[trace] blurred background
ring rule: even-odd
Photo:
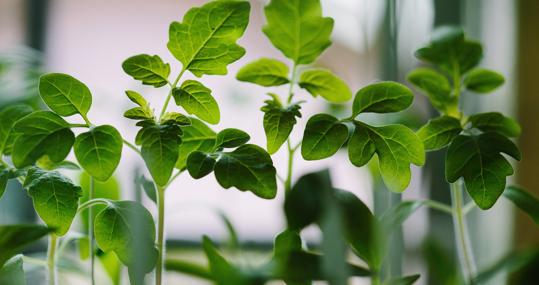
[[[419,64],[412,53],[428,41],[433,27],[448,24],[463,26],[469,37],[483,41],[485,51],[482,66],[499,71],[506,77],[506,84],[490,96],[467,95],[465,109],[469,111],[494,110],[517,117],[524,129],[518,142],[524,157],[513,180],[538,196],[539,132],[539,86],[536,82],[539,63],[539,0],[322,0],[324,14],[335,19],[332,45],[316,64],[334,70],[356,91],[365,84],[378,80],[396,80],[404,83],[406,74]],[[124,138],[133,141],[137,128],[121,115],[132,106],[123,93],[128,89],[139,91],[151,101],[152,106],[159,108],[166,97],[165,90],[141,86],[122,71],[121,64],[128,57],[139,53],[156,54],[171,64],[173,75],[182,67],[167,50],[168,26],[173,21],[181,21],[183,15],[190,7],[204,4],[203,0],[163,0],[155,1],[133,0],[0,0],[0,107],[19,100],[39,106],[36,90],[38,76],[44,72],[67,72],[85,83],[92,90],[94,101],[89,117],[98,124],[110,124],[120,129]],[[220,217],[221,212],[227,215],[237,231],[244,248],[261,253],[271,249],[273,238],[286,225],[282,211],[283,191],[272,201],[261,200],[248,192],[221,189],[211,174],[196,182],[186,174],[179,177],[166,193],[166,230],[170,253],[204,259],[198,248],[203,233],[218,241],[227,240],[227,228]],[[246,63],[264,56],[287,60],[271,44],[260,30],[264,24],[263,7],[268,0],[252,0],[250,25],[240,43],[248,52],[241,60],[231,65],[227,76],[205,76],[200,80],[211,89],[221,108],[222,120],[215,130],[231,127],[243,129],[251,135],[253,143],[265,146],[261,111],[267,89],[234,80],[237,70]],[[358,168],[351,166],[344,151],[329,159],[307,163],[298,154],[295,165],[294,179],[309,171],[330,168],[335,186],[354,192],[379,214],[400,199],[430,198],[447,203],[451,200],[443,177],[443,153],[429,154],[426,167],[421,170],[414,168],[412,184],[402,197],[388,193],[375,175],[371,175],[368,167]],[[404,244],[394,243],[404,254],[394,258],[393,272],[407,274],[422,273],[419,284],[441,284],[435,264],[442,265],[443,261],[427,252],[437,252],[449,261],[455,260],[451,218],[425,209],[418,212],[403,225]],[[539,232],[528,218],[517,214],[507,201],[500,199],[496,206],[486,212],[472,211],[469,223],[474,251],[480,269],[514,249],[538,244]],[[115,180],[102,188],[120,189],[122,199],[140,200],[154,212],[154,204],[138,189],[135,180],[144,169],[143,161],[126,147]],[[35,222],[31,201],[14,181],[0,202],[0,224]],[[424,97],[418,94],[413,107],[402,115],[367,118],[378,124],[398,121],[416,129],[435,114]],[[299,142],[306,119],[316,112],[327,111],[346,116],[346,106],[330,105],[319,99],[303,105],[303,116],[292,135],[292,141]],[[286,170],[286,151],[281,151],[272,157],[281,176]],[[308,242],[316,243],[320,237],[318,230],[312,227],[306,234]],[[176,274],[169,274],[169,283],[187,279]],[[505,284],[505,275],[490,284]],[[300,92],[297,99],[310,99],[306,92]],[[207,284],[189,278],[188,284]],[[78,174],[73,172],[70,177],[80,181]],[[286,93],[284,89],[274,88],[276,93]],[[354,280],[359,284],[370,284],[364,280]]]

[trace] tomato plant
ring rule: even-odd
[[[157,55],[139,54],[124,60],[122,67],[126,74],[143,84],[162,90],[166,100],[157,114],[143,95],[129,89],[124,93],[135,106],[123,114],[140,128],[133,143],[125,140],[120,131],[110,125],[94,125],[89,115],[92,105],[92,92],[84,83],[65,73],[48,73],[39,78],[39,94],[49,110],[35,110],[25,105],[12,105],[0,110],[0,196],[9,179],[18,179],[32,199],[35,210],[45,225],[5,225],[0,227],[0,280],[9,280],[10,284],[25,284],[20,251],[30,243],[44,236],[49,236],[47,261],[49,285],[56,284],[57,259],[68,242],[78,238],[81,250],[91,257],[89,278],[95,285],[94,266],[97,251],[112,253],[127,267],[131,284],[144,284],[152,271],[155,285],[162,284],[166,258],[164,225],[166,192],[173,181],[186,170],[192,178],[199,179],[213,173],[220,186],[250,192],[261,199],[274,199],[281,182],[286,198],[283,206],[288,226],[275,239],[273,254],[263,265],[245,267],[225,258],[207,236],[201,244],[210,264],[207,268],[188,263],[168,261],[167,268],[184,272],[222,284],[262,284],[271,280],[282,280],[289,284],[309,284],[314,280],[325,280],[332,284],[346,284],[351,276],[371,277],[373,284],[413,284],[420,276],[385,276],[380,272],[389,249],[388,238],[418,207],[427,206],[453,216],[463,284],[474,284],[490,276],[477,270],[467,234],[466,213],[475,207],[485,210],[491,208],[502,194],[538,221],[539,200],[516,186],[506,187],[506,177],[514,173],[510,159],[521,160],[520,151],[511,138],[518,137],[521,129],[516,121],[498,112],[466,114],[461,109],[461,96],[489,93],[504,83],[504,76],[494,71],[478,67],[483,54],[482,44],[467,37],[461,28],[445,27],[436,30],[430,43],[415,52],[416,57],[427,64],[410,72],[406,79],[426,96],[439,114],[416,131],[403,124],[376,125],[363,120],[365,113],[383,114],[401,112],[410,107],[414,98],[413,90],[401,83],[386,81],[372,83],[353,93],[345,81],[330,70],[313,67],[319,56],[330,46],[334,20],[323,16],[319,0],[272,0],[264,9],[267,23],[262,31],[289,62],[271,58],[260,58],[242,67],[236,75],[237,80],[266,87],[269,96],[262,108],[266,148],[249,143],[250,135],[236,128],[211,129],[221,120],[219,104],[202,80],[206,76],[227,75],[227,66],[242,58],[246,51],[237,42],[247,28],[250,11],[249,1],[218,1],[189,9],[181,22],[171,22],[167,47],[183,68],[175,71]],[[376,159],[384,183],[390,191],[401,193],[408,188],[411,178],[410,165],[423,166],[426,152],[446,150],[445,175],[451,186],[452,204],[448,205],[429,200],[404,201],[380,216],[375,216],[363,201],[350,192],[334,187],[327,169],[294,179],[294,161],[299,156],[308,161],[326,159],[345,149],[350,163],[359,168]],[[126,146],[143,160],[152,179],[140,181],[149,197],[157,203],[156,218],[140,203],[95,196],[95,183],[109,181],[119,164]],[[341,104],[352,101],[347,116],[341,118],[325,113],[310,115],[299,142],[289,138],[302,114],[302,106],[315,100]],[[65,168],[86,171],[90,181],[90,192],[82,203],[82,189],[60,171]],[[301,238],[302,230],[311,225],[319,227],[323,236],[318,249],[309,248]],[[87,210],[87,234],[68,236],[76,216]],[[271,156],[282,149],[288,154],[288,163],[282,170],[275,167]],[[348,252],[355,254],[364,264],[349,261]],[[65,160],[72,149],[78,163]],[[183,80],[186,72],[193,74],[197,80]],[[285,95],[273,87],[288,86]],[[473,202],[463,205],[467,193]],[[72,116],[79,116],[84,123],[74,122]],[[286,173],[279,181],[277,171]]]

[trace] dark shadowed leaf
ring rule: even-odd
[[[25,247],[50,233],[53,230],[41,225],[24,225],[0,225],[0,269],[4,264],[5,262],[13,256],[21,252]]]
[[[323,51],[331,44],[330,37],[333,27],[333,19],[322,16],[322,10],[319,0],[272,0],[265,8],[265,13],[267,25],[262,29],[274,46],[280,50],[284,55],[292,60],[297,64],[308,64],[314,62]]]
[[[169,64],[165,64],[159,56],[155,55],[153,56],[145,54],[141,54],[129,58],[123,62],[122,67],[125,72],[136,80],[140,80],[145,85],[151,85],[155,87],[160,87],[166,85],[168,82],[168,77],[170,73],[170,68]]]
[[[301,150],[303,158],[307,160],[317,160],[329,157],[335,154],[347,140],[349,135],[347,127],[333,116],[326,114],[317,114],[310,118],[305,128]]]
[[[413,275],[404,277],[393,278],[388,280],[389,281],[384,282],[384,285],[410,285],[414,284],[418,279],[419,281],[420,276],[419,274],[415,274],[417,275]]]
[[[518,137],[521,132],[521,127],[514,119],[507,117],[500,113],[494,112],[490,112],[486,113],[482,113],[473,115],[469,117],[468,121],[471,123],[472,127],[476,128],[484,132],[496,132],[508,137]]]
[[[501,153],[504,153],[518,160],[521,158],[520,152],[515,144],[505,137],[496,133],[485,133],[478,135],[459,135],[453,140],[448,149],[446,156],[445,170],[447,182],[455,183],[461,177],[463,177],[468,192],[477,205],[484,210],[488,209],[492,207],[504,190],[506,183],[506,176],[513,175],[513,169],[511,165]]]
[[[300,106],[298,103],[289,105],[288,107],[283,107],[276,97],[271,100],[266,100],[264,106],[260,109],[265,113],[264,116],[263,125],[267,140],[267,149],[270,154],[277,152],[282,145],[288,138],[293,128],[297,121],[296,117],[301,117]]]
[[[190,175],[195,179],[199,179],[207,175],[213,171],[215,166],[216,161],[214,157],[210,154],[199,151],[193,151],[189,156],[187,160],[187,169]]]
[[[268,87],[271,86],[277,86],[285,84],[289,82],[288,76],[289,72],[288,66],[280,61],[275,59],[262,58],[248,64],[241,68],[239,72],[237,73],[236,78],[241,81],[248,82]]]
[[[4,266],[0,268],[0,284],[19,285],[27,285],[26,280],[24,272],[22,255],[16,255],[6,262]]]
[[[407,76],[407,80],[420,90],[427,95],[432,105],[438,110],[445,113],[446,106],[451,99],[450,97],[451,87],[447,78],[433,69],[429,68],[417,68],[409,73]]]
[[[182,137],[182,142],[179,148],[179,158],[176,164],[176,168],[183,169],[186,167],[186,162],[188,157],[191,153],[195,151],[208,152],[212,152],[215,144],[216,133],[210,128],[201,121],[195,118],[191,118],[191,126],[185,126],[181,128],[183,132]]]
[[[4,108],[0,110],[0,155],[3,154],[9,155],[11,152],[13,147],[13,143],[17,135],[13,130],[13,127],[16,121],[27,115],[31,113],[32,111],[31,107],[24,105],[12,105]]]
[[[194,74],[199,77],[205,74],[218,74],[222,75],[227,73],[227,65],[241,58],[245,53],[244,49],[235,43],[243,34],[247,26],[249,20],[250,4],[245,1],[212,1],[200,7],[192,8],[184,15],[182,23],[174,22],[170,25],[169,32],[169,41],[167,46],[171,53],[183,64],[183,68],[190,71]]]
[[[246,143],[250,140],[250,136],[248,134],[241,130],[233,128],[228,128],[218,132],[215,143],[215,149],[220,148],[233,148],[238,147]]]
[[[537,225],[539,225],[539,199],[530,193],[519,187],[515,186],[509,186],[504,192],[504,196],[510,200],[520,209],[530,216]]]
[[[512,273],[520,269],[525,267],[539,257],[539,250],[535,249],[519,252],[514,252],[507,255],[503,257],[499,260],[477,274],[473,281],[473,284],[483,284],[488,283],[492,279],[498,274],[505,272]]]

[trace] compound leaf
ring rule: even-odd
[[[301,108],[299,104],[292,104],[286,107],[283,107],[280,102],[275,99],[271,100],[266,100],[266,105],[261,108],[264,113],[263,125],[267,141],[267,149],[270,154],[277,152],[282,145],[287,140],[297,121],[296,117],[301,118],[300,108]]]
[[[347,140],[349,135],[347,127],[333,116],[326,114],[317,114],[310,118],[305,128],[301,150],[303,158],[307,160],[317,160],[329,157],[335,154]]]
[[[43,221],[51,228],[55,230],[55,234],[62,236],[67,233],[77,212],[79,199],[82,195],[82,191],[80,187],[75,185],[71,180],[55,171],[46,172],[36,168],[30,168],[23,186],[28,188],[28,194],[32,199],[35,210]]]
[[[18,120],[32,112],[32,108],[26,105],[13,105],[0,109],[0,155],[5,154],[9,155],[11,152],[13,147],[13,143],[15,139],[17,134],[13,132],[13,126]]]
[[[487,93],[492,91],[496,89],[502,85],[505,81],[504,77],[500,74],[494,71],[480,68],[476,68],[467,73],[464,79],[464,86],[469,90],[478,93]]]
[[[201,121],[195,118],[191,118],[191,125],[189,126],[182,127],[183,134],[182,135],[182,142],[179,148],[179,157],[176,163],[176,168],[181,169],[185,169],[187,159],[192,152],[197,151],[205,152],[209,152],[213,151],[216,137],[216,133],[210,128]]]
[[[302,73],[300,78],[299,85],[302,88],[306,89],[311,95],[315,97],[319,95],[321,96],[330,102],[335,103],[342,103],[348,101],[352,96],[352,92],[345,82],[328,70],[322,69],[315,69],[311,70],[308,70]]]
[[[155,225],[152,217],[148,210],[140,204],[132,201],[109,201],[109,205],[95,216],[94,226],[95,238],[99,248],[106,252],[113,251],[118,257],[129,269],[131,276],[134,271],[146,273],[150,272],[154,268],[157,255],[157,250],[154,245],[155,239]]]
[[[413,98],[413,92],[407,87],[401,83],[386,81],[388,82],[380,82],[368,85],[357,92],[353,103],[353,116],[355,117],[363,112],[388,113],[401,111],[406,109],[412,104]]]
[[[70,75],[58,73],[50,73],[40,77],[38,87],[40,96],[50,109],[59,115],[64,116],[70,116],[78,113],[85,117],[86,117],[92,103],[92,96],[90,91],[86,85]]]
[[[227,65],[241,58],[245,53],[245,49],[235,43],[243,34],[247,26],[249,20],[250,4],[245,1],[212,1],[200,7],[192,8],[184,15],[182,23],[174,22],[170,25],[169,32],[169,41],[167,46],[171,53],[183,64],[183,68],[190,71],[199,78],[204,74],[213,75],[211,74],[223,75],[227,73]]]
[[[250,136],[245,132],[241,130],[233,128],[228,128],[218,132],[215,143],[215,149],[220,148],[233,148],[238,147],[246,143],[250,140]]]
[[[522,157],[516,145],[504,136],[499,134],[490,132],[477,135],[459,135],[451,142],[446,155],[445,171],[447,181],[451,183],[456,182],[458,178],[463,177],[468,192],[474,201],[481,209],[485,210],[491,208],[505,189],[506,181],[506,176],[513,175],[513,169],[511,165],[501,153],[504,153],[518,160]]]
[[[120,161],[123,144],[123,140],[119,132],[113,127],[108,125],[105,125],[92,128],[87,132],[81,134],[76,138],[74,146],[74,151],[78,161],[81,165],[91,176],[100,181],[106,181],[112,176]]]
[[[518,137],[521,132],[521,127],[514,119],[507,117],[500,113],[496,112],[487,112],[473,115],[469,117],[468,121],[471,123],[472,127],[476,128],[484,132],[496,132],[508,137]]]
[[[145,85],[151,85],[155,87],[162,87],[168,83],[168,77],[170,73],[170,65],[164,63],[160,57],[156,55],[152,56],[145,54],[141,54],[129,58],[123,62],[122,67],[125,72],[136,80],[140,80]]]
[[[14,143],[12,156],[13,162],[18,169],[32,164],[45,155],[47,155],[52,162],[61,162],[67,157],[75,139],[73,132],[69,128],[69,124],[59,116],[52,112],[48,111],[36,111],[20,119],[13,127],[14,131],[19,134]]]
[[[181,142],[181,135],[182,131],[178,125],[149,125],[142,128],[137,135],[136,143],[141,145],[141,150],[142,156],[154,180],[158,185],[163,186],[167,184],[171,176],[179,155],[179,146]]]
[[[462,131],[462,128],[459,120],[453,117],[447,116],[442,116],[437,118],[429,120],[427,124],[420,128],[417,133],[418,136],[424,144],[425,150],[429,151],[433,150],[437,150],[442,148],[446,146]]]
[[[274,199],[277,190],[276,179],[276,170],[273,165],[271,158],[265,150],[255,145],[245,144],[231,152],[220,153],[214,168],[215,176],[220,185],[225,188],[235,187],[242,191],[250,191],[261,198],[268,199]]]
[[[379,127],[374,127],[358,122],[355,125],[355,130],[349,142],[348,149],[350,161],[356,166],[360,167],[366,164],[372,157],[375,153],[378,155],[381,175],[384,182],[391,191],[398,192],[404,191],[408,185],[411,177],[410,166],[411,163],[420,166],[424,164],[425,156],[423,144],[416,134],[408,128],[402,125],[391,125]]]
[[[279,49],[285,56],[291,59],[297,64],[308,64],[314,62],[323,51],[331,45],[330,37],[333,27],[333,19],[322,16],[322,10],[319,0],[272,0],[265,8],[265,15],[267,20],[267,24],[263,29],[263,31],[275,47]]]
[[[186,80],[180,88],[176,88],[173,90],[173,94],[176,104],[182,107],[190,114],[192,114],[205,121],[211,124],[217,124],[220,120],[220,111],[217,103],[211,94],[211,90],[203,85],[199,82],[194,80]]]
[[[289,70],[288,66],[280,61],[275,59],[266,58],[262,58],[248,64],[241,68],[237,74],[236,78],[240,81],[248,82],[256,84],[267,87],[272,86],[277,86],[289,83],[288,74],[289,74]]]

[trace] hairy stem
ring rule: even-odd
[[[453,206],[453,222],[455,234],[455,238],[457,243],[458,254],[462,272],[467,284],[471,284],[470,282],[474,276],[476,271],[476,266],[474,260],[467,229],[466,222],[464,218],[462,206],[463,192],[461,183],[458,181],[451,184],[451,198]]]
[[[166,112],[167,108],[173,94],[173,90],[177,85],[179,81],[187,69],[183,68],[172,84],[170,84],[171,89],[170,90],[163,106],[159,117],[159,121],[161,121],[162,118]]]
[[[93,208],[91,207],[90,206],[88,216],[89,214],[88,227],[89,242],[90,264],[90,271],[91,285],[95,285],[95,266],[94,243],[94,236],[93,221],[94,223],[93,214]],[[93,176],[91,176],[90,179],[90,186],[88,200],[92,200],[94,198],[95,184],[95,180]]]
[[[162,186],[157,186],[157,197],[158,217],[157,236],[157,240],[158,254],[156,267],[155,282],[156,285],[162,285],[162,276],[164,261],[165,252],[164,235],[164,215],[165,207],[164,200],[165,190]]]
[[[47,257],[48,279],[48,284],[51,285],[56,285],[56,274],[55,259],[57,244],[57,237],[54,233],[50,235],[49,240]]]

